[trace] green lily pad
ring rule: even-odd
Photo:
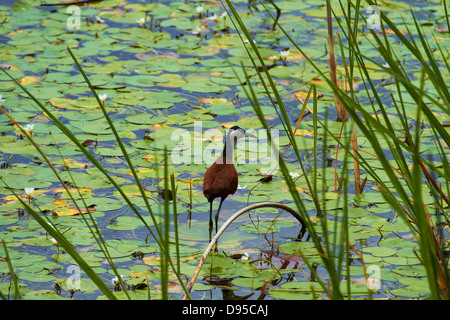
[[[155,123],[153,119],[153,115],[146,113],[140,113],[138,114],[133,114],[126,117],[125,120],[131,123],[138,124],[151,124]]]
[[[228,91],[231,89],[228,87],[219,85],[209,82],[190,82],[192,83],[187,83],[181,86],[182,89],[188,91],[193,92],[210,93]]]
[[[265,221],[257,223],[243,225],[239,227],[241,231],[242,230],[249,233],[257,233],[262,234],[278,232],[280,231],[280,228],[294,227],[295,225],[293,221],[287,220],[276,220],[274,221]]]
[[[396,252],[396,250],[392,248],[386,247],[368,247],[370,248],[365,248],[364,251],[370,253],[374,256],[383,257],[393,256]]]

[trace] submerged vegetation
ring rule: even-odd
[[[37,4],[30,0],[21,0],[8,7],[0,5],[0,154],[2,163],[0,173],[0,297],[6,299],[370,299],[409,298],[450,299],[449,232],[450,183],[448,122],[450,118],[449,66],[450,26],[446,0],[417,3],[332,0],[318,6],[316,1],[276,0],[281,16],[269,2],[249,1],[194,2],[106,0],[77,6]],[[209,205],[201,191],[203,174],[222,148],[223,132],[236,124],[258,135],[258,143],[238,143],[236,162],[239,179],[238,193],[224,201],[217,236],[208,245]]]

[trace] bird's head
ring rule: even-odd
[[[247,133],[242,127],[238,126],[234,126],[229,129],[229,130],[226,136],[224,148],[223,152],[223,156],[227,157],[227,158],[231,159],[233,158],[233,154],[237,141],[238,140],[242,138],[248,137],[257,138],[255,135]]]
[[[242,138],[248,137],[257,138],[255,135],[251,134],[246,132],[246,130],[239,126],[234,126],[230,128],[228,133],[227,136],[227,140],[229,139],[232,141],[236,141]]]

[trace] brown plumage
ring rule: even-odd
[[[220,197],[225,199],[227,196],[236,192],[238,185],[238,177],[237,172],[231,160],[224,157],[217,160],[212,164],[210,168],[206,171],[205,176],[203,183],[203,193],[210,203],[216,198]]]
[[[223,202],[227,197],[227,196],[236,192],[238,185],[238,175],[232,160],[223,156],[222,156],[211,165],[206,172],[203,183],[203,193],[204,195],[210,203],[210,229],[212,229],[212,205],[215,198],[221,198],[221,199],[218,211],[215,217],[216,233],[217,231],[218,217]]]
[[[238,185],[238,175],[235,167],[233,163],[234,146],[238,139],[244,137],[252,137],[256,138],[256,136],[246,133],[244,129],[238,126],[233,126],[228,133],[225,140],[225,144],[222,155],[209,167],[205,174],[203,182],[203,193],[210,204],[210,239],[213,225],[212,218],[212,211],[213,201],[217,198],[221,199],[217,213],[215,216],[215,221],[216,231],[217,233],[218,218],[223,201],[231,194],[236,192]]]

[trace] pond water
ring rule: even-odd
[[[244,81],[243,65],[252,78],[259,102],[283,153],[288,143],[279,119],[228,16],[220,2],[108,0],[78,7],[80,19],[64,6],[39,6],[39,1],[17,1],[0,1],[0,66],[5,69],[58,117],[80,141],[97,141],[88,149],[118,183],[145,217],[149,215],[129,168],[97,103],[65,47],[70,46],[100,96],[104,95],[105,105],[124,143],[147,193],[153,212],[163,216],[162,198],[156,193],[163,188],[164,146],[169,150],[169,172],[174,175],[177,188],[177,209],[182,273],[187,279],[191,277],[208,242],[209,206],[202,193],[202,179],[207,168],[220,152],[226,129],[238,124],[259,136],[259,143],[245,141],[236,148],[239,189],[223,203],[219,224],[248,204],[270,201],[294,205],[280,170],[272,163],[262,127],[241,85]],[[112,290],[116,289],[114,275],[86,223],[49,167],[38,152],[5,115],[0,115],[0,153],[2,164],[0,188],[0,238],[5,241],[21,286],[21,293],[25,299],[94,299],[104,296],[82,271],[80,289],[70,293],[66,284],[73,272],[74,261],[21,206],[14,193],[27,200],[24,188],[34,188],[32,208],[47,215]],[[309,241],[295,241],[300,226],[288,213],[266,208],[241,217],[220,237],[218,251],[206,263],[192,292],[193,299],[311,299],[325,296],[316,282],[310,282],[311,273],[295,250],[301,249],[314,263],[320,260]],[[33,124],[32,135],[74,193],[79,188],[88,206],[95,205],[92,215],[125,282],[130,288],[132,298],[148,298],[148,290],[139,288],[139,284],[149,281],[151,298],[160,296],[160,268],[159,249],[149,232],[111,184],[45,115],[27,95],[5,75],[0,73],[1,104],[21,126]],[[406,226],[377,190],[375,181],[367,180],[364,196],[355,200],[353,181],[349,181],[350,197],[345,204],[339,193],[334,191],[335,144],[330,138],[326,143],[325,158],[319,156],[319,168],[325,160],[326,197],[329,201],[330,230],[342,223],[337,218],[343,205],[348,206],[352,244],[363,253],[366,266],[374,266],[383,284],[374,293],[374,298],[421,298],[429,294],[424,270],[414,252],[417,248]],[[294,127],[302,106],[293,93],[307,94],[310,81],[315,81],[323,97],[317,101],[320,115],[328,118],[328,127],[338,134],[342,123],[337,122],[332,91],[317,77],[317,73],[279,30],[271,31],[272,19],[264,10],[249,12],[246,0],[233,1],[267,64],[274,64],[270,70]],[[326,8],[311,0],[276,1],[282,12],[280,24],[313,60],[324,70],[328,70]],[[313,166],[312,114],[301,121],[297,138],[307,171]],[[418,18],[431,33],[443,14],[438,0],[419,4]],[[352,297],[367,297],[363,264],[355,253],[351,266]],[[390,92],[399,97],[387,72],[374,68],[373,76],[384,104],[392,107]],[[395,22],[413,25],[407,2],[384,1],[382,7]],[[419,65],[412,61],[393,34],[389,40],[412,79],[418,79]],[[290,147],[284,157],[292,177],[302,174],[295,154]],[[0,290],[7,296],[10,281],[6,261],[0,259]],[[171,275],[169,292],[174,300],[182,297],[181,287]],[[363,83],[356,83],[359,102],[368,106],[369,97],[363,93]],[[316,215],[310,196],[301,193],[311,217]],[[367,56],[383,63],[377,51],[367,43]],[[270,183],[260,183],[261,173],[274,175]],[[295,181],[299,190],[305,190],[306,180],[301,176]],[[326,272],[319,262],[317,274],[326,278]],[[188,137],[189,145],[178,146],[184,134]],[[280,52],[286,48],[291,51],[285,62]],[[341,168],[345,156],[338,155],[337,167]],[[341,12],[337,1],[332,1],[337,16]],[[370,148],[361,136],[360,145],[370,152]],[[123,291],[114,291],[120,299],[125,297]],[[441,43],[448,47],[448,33]],[[196,9],[199,5],[204,9],[200,15]],[[173,225],[170,240],[175,241]],[[424,146],[432,145],[425,137]],[[431,196],[423,201],[434,201]]]

